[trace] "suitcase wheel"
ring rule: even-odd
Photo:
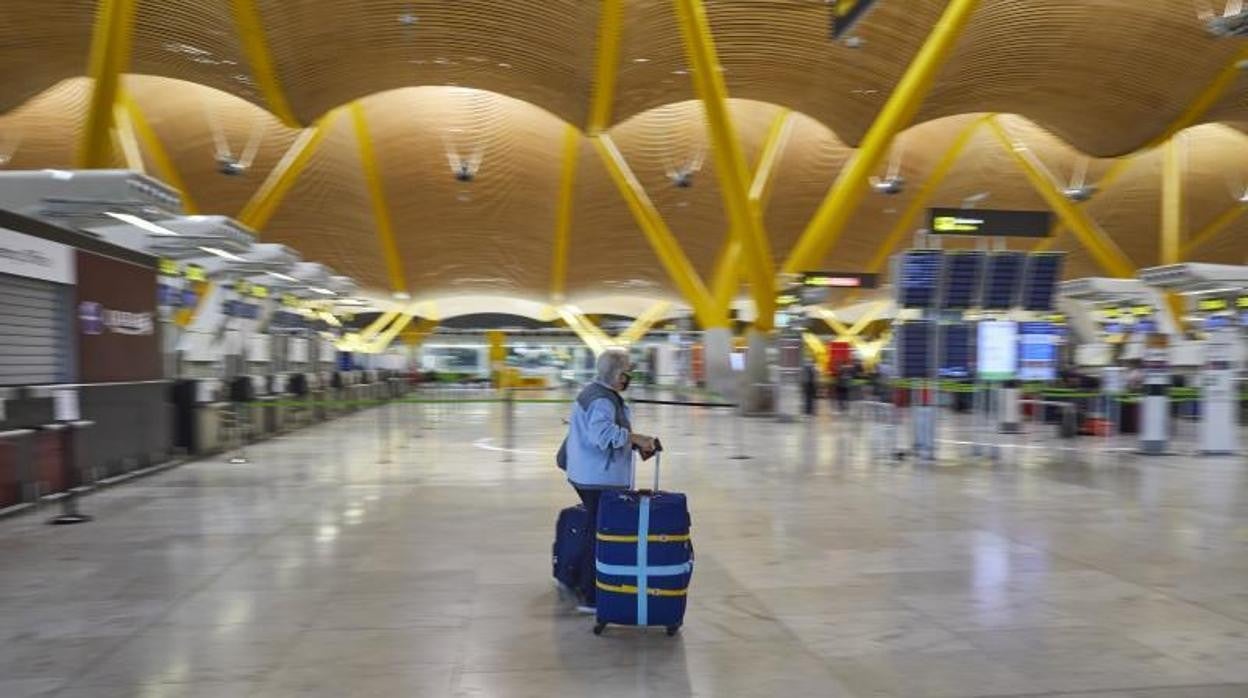
[[[593,628],[593,633],[596,635],[601,635],[608,624],[604,623],[597,623]]]
[[[682,625],[675,625],[671,626],[666,626],[666,635],[670,637],[675,636],[679,631]]]

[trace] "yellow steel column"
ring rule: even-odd
[[[184,209],[189,215],[198,213],[199,209],[167,149],[166,149],[134,98],[127,91],[119,94],[120,105],[124,107],[129,122],[133,127],[136,138],[153,162],[159,178],[179,191]]]
[[[674,0],[681,27],[687,58],[695,78],[694,82],[705,111],[721,193],[733,232],[741,241],[741,254],[744,260],[756,309],[755,328],[765,332],[771,330],[775,311],[775,270],[769,243],[758,211],[750,205],[750,180],[745,155],[729,112],[727,91],[709,23],[702,0]]]
[[[795,273],[817,266],[840,237],[869,186],[869,177],[885,157],[896,134],[910,124],[979,4],[979,0],[951,0],[940,19],[862,141],[860,148],[845,167],[783,266],[782,272]]]
[[[616,338],[616,342],[625,346],[632,345],[641,339],[668,311],[671,307],[671,303],[664,301],[658,301],[640,315]]]
[[[1115,277],[1124,278],[1133,277],[1136,270],[1134,264],[1082,209],[1067,198],[1035,159],[1035,155],[1023,144],[1015,141],[1007,134],[997,119],[993,118],[988,123],[1006,151],[1014,158],[1034,188],[1046,201],[1102,268]]]
[[[763,218],[774,187],[776,166],[792,128],[792,112],[788,109],[782,109],[773,120],[754,172],[749,194],[749,201],[755,215]],[[716,263],[712,284],[712,292],[716,303],[726,315],[740,280],[739,268],[741,248],[741,236],[736,230],[730,230],[727,240],[722,248]]]
[[[604,133],[591,139],[610,175],[672,281],[693,308],[696,316],[704,329],[727,328],[727,318],[718,312],[713,299],[696,271],[610,137]]]
[[[1248,46],[1244,46],[1233,58],[1215,77],[1213,81],[1200,92],[1193,101],[1163,132],[1142,149],[1147,149],[1161,145],[1183,130],[1197,124],[1240,78],[1243,71],[1242,63],[1248,60]]]
[[[604,131],[610,125],[613,114],[615,89],[617,83],[619,55],[623,14],[623,0],[600,0],[600,14],[595,76],[592,101],[587,126],[587,133],[592,136]]]
[[[77,163],[81,169],[105,168],[111,166],[111,133],[121,76],[129,66],[132,38],[133,22],[137,0],[99,0],[97,7],[87,74],[93,83],[83,136],[79,144]]]
[[[260,90],[270,111],[287,126],[296,128],[304,126],[294,114],[277,74],[263,26],[262,18],[254,0],[231,0],[231,8],[239,41],[247,58],[252,78]]]
[[[591,350],[596,356],[616,344],[605,333],[587,318],[576,308],[569,306],[555,306],[556,313]]]
[[[146,169],[132,121],[127,110],[119,100],[114,105],[114,113],[115,133],[126,164],[126,168],[133,171],[146,174]]]
[[[397,293],[407,293],[407,284],[399,251],[378,162],[362,104],[356,100],[350,107],[363,173],[370,196],[382,255],[386,263],[391,284],[391,290]]]
[[[1094,197],[1104,193],[1127,170],[1134,161],[1134,156],[1125,156],[1115,160],[1105,174],[1097,183],[1097,188],[1093,195]],[[1031,252],[1042,252],[1051,250],[1061,238],[1061,234],[1066,230],[1060,220],[1053,224],[1048,237],[1033,247]],[[1089,202],[1077,202],[1080,206]]]
[[[1182,134],[1176,134],[1163,147],[1163,174],[1161,220],[1161,264],[1175,264],[1181,261],[1180,252],[1182,241],[1182,145],[1180,141]]]
[[[1240,219],[1248,210],[1248,206],[1243,203],[1236,203],[1233,207],[1223,212],[1202,230],[1191,236],[1181,248],[1179,256],[1181,260],[1188,260],[1193,253],[1213,239],[1228,227]]]
[[[313,127],[304,129],[241,211],[238,217],[241,222],[257,231],[265,226],[310,161],[340,115],[340,109],[328,113]]]
[[[557,205],[551,287],[551,295],[554,302],[562,302],[566,288],[568,254],[573,216],[576,170],[580,152],[580,132],[570,124],[565,127],[563,161],[559,193],[559,200]]]

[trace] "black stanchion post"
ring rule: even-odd
[[[512,388],[506,388],[504,392],[504,455],[503,462],[512,462],[513,458],[512,450],[514,447],[514,421],[515,417],[514,410],[514,394]]]
[[[79,489],[84,485],[83,466],[78,445],[79,432],[93,425],[91,421],[74,420],[56,423],[55,427],[59,433],[62,450],[62,467],[66,485],[66,490],[61,500],[62,513],[47,522],[52,525],[72,525],[91,521],[92,517],[79,511],[78,507]]]

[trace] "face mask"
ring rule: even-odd
[[[631,383],[631,375],[628,373],[622,373],[620,380],[620,386],[619,390],[623,391],[628,389],[628,388]]]

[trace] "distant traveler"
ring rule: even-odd
[[[816,412],[816,403],[818,384],[818,379],[816,370],[814,366],[811,362],[805,362],[802,368],[802,375],[801,382],[804,404],[804,415],[813,416]]]
[[[633,485],[633,448],[640,450],[645,458],[655,451],[655,439],[632,431],[631,414],[620,393],[627,389],[631,380],[629,355],[625,350],[613,349],[603,352],[597,359],[595,380],[583,388],[573,406],[566,443],[566,468],[568,480],[583,502],[588,514],[588,535],[584,536],[581,553],[581,572],[579,579],[580,612],[592,613],[596,612],[596,585],[594,545],[599,499],[604,490],[627,489]]]

